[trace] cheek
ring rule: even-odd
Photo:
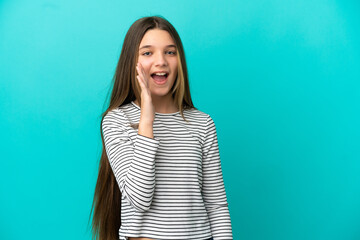
[[[142,66],[144,69],[146,74],[149,74],[150,69],[151,65],[151,62],[149,60],[139,59],[138,61]]]
[[[176,75],[178,68],[178,63],[175,59],[174,61],[170,62],[171,68],[172,70],[175,74]]]
[[[175,76],[177,76],[178,70],[178,65],[177,64],[173,66],[174,77]]]

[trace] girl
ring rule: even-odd
[[[92,226],[93,238],[104,240],[167,240],[171,239],[184,240],[232,239],[232,230],[226,194],[223,181],[215,123],[209,115],[196,109],[191,100],[185,56],[181,40],[175,28],[164,18],[155,16],[141,18],[134,22],[126,34],[114,77],[114,81],[109,108],[102,114],[101,129],[103,148],[92,209],[94,212]]]

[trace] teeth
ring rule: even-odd
[[[162,76],[167,74],[165,73],[155,73],[155,75],[157,75]]]

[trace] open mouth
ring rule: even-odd
[[[162,84],[166,82],[168,75],[168,73],[160,73],[162,74],[156,73],[158,74],[151,74],[152,79],[157,83],[160,84]]]

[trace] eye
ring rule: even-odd
[[[149,56],[150,52],[145,52],[141,55]]]
[[[168,53],[172,54],[170,55],[175,55],[177,53],[174,51],[168,51]]]

